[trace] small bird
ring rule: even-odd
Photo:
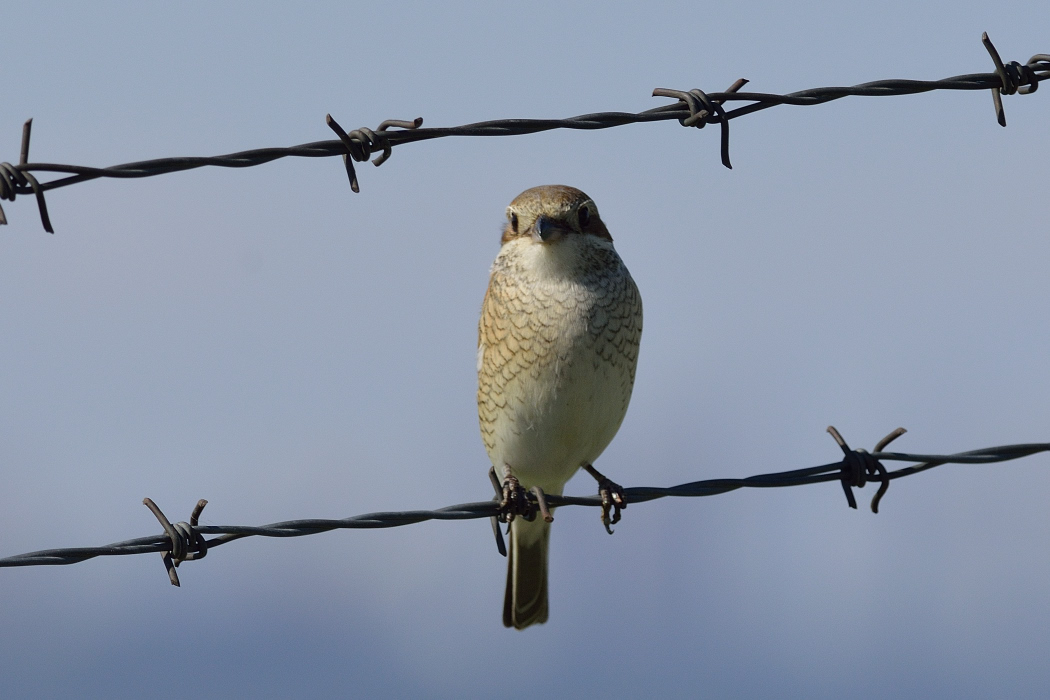
[[[634,382],[642,325],[642,305],[639,291],[619,255],[593,201],[578,188],[549,184],[524,191],[509,204],[500,250],[492,267],[480,317],[477,365],[479,379],[478,404],[481,434],[495,473],[503,475],[504,499],[526,504],[523,488],[535,492],[546,518],[527,519],[510,513],[510,543],[503,623],[518,630],[548,620],[547,570],[550,527],[544,494],[561,495],[565,483],[582,467],[598,480],[603,502],[603,520],[608,530],[610,505],[616,509],[612,522],[619,520],[619,508],[626,506],[622,489],[596,471],[592,465],[616,434],[626,414]]]

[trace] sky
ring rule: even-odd
[[[732,171],[720,166],[717,129],[684,129],[675,122],[503,138],[450,138],[400,146],[384,166],[358,165],[361,194],[352,194],[339,159],[286,159],[249,169],[205,169],[145,179],[92,181],[48,193],[54,236],[43,231],[31,196],[3,204],[9,223],[0,233],[0,557],[54,547],[98,545],[160,532],[143,496],[180,521],[205,497],[205,525],[245,525],[457,504],[491,497],[475,408],[476,323],[507,203],[536,184],[572,184],[594,198],[645,300],[645,324],[634,395],[623,428],[595,466],[624,486],[657,486],[807,467],[840,459],[827,425],[865,449],[900,425],[899,451],[942,453],[1050,439],[1049,228],[1039,184],[1050,176],[1049,93],[1004,97],[1008,128],[998,127],[987,91],[848,99],[816,107],[779,107],[733,121]],[[169,585],[158,554],[92,560],[72,566],[0,569],[0,693],[7,697],[196,698],[549,696],[806,697],[1043,698],[1050,690],[1049,456],[995,466],[946,466],[893,483],[877,516],[865,508],[874,488],[856,491],[862,508],[850,511],[837,483],[636,504],[609,538],[592,508],[559,509],[552,538],[549,623],[519,633],[500,624],[505,568],[485,520],[234,542],[180,568],[181,589]],[[0,37],[7,59],[0,104],[0,160],[17,162],[22,122],[34,118],[30,161],[103,166],[158,157],[209,155],[328,139],[327,112],[348,129],[422,116],[426,126],[649,109],[669,101],[650,97],[655,87],[720,91],[743,76],[753,91],[781,92],[891,78],[935,79],[993,69],[979,38],[986,30],[1007,62],[1050,51],[1050,22],[1040,2],[889,2],[879,3],[553,3],[264,6],[254,3],[17,3],[3,9]],[[593,494],[587,475],[570,481],[567,494]]]

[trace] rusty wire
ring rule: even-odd
[[[177,157],[135,162],[103,168],[28,162],[31,119],[24,126],[19,164],[0,163],[0,199],[14,200],[17,194],[34,194],[44,229],[53,233],[43,192],[98,178],[140,178],[210,166],[239,168],[259,165],[285,157],[319,157],[342,156],[353,192],[360,191],[354,161],[363,162],[377,152],[382,152],[371,162],[378,167],[390,157],[394,146],[448,136],[506,136],[530,134],[557,129],[595,130],[636,123],[677,120],[684,126],[702,128],[709,123],[721,126],[721,159],[726,168],[732,168],[729,155],[729,120],[779,105],[817,105],[849,96],[881,96],[914,94],[938,90],[991,90],[998,124],[1007,125],[1000,94],[1027,94],[1037,91],[1039,82],[1050,77],[1050,54],[1036,54],[1025,64],[1003,61],[985,33],[981,39],[993,62],[995,72],[961,75],[939,80],[883,80],[846,87],[826,87],[804,90],[784,95],[739,91],[748,81],[740,78],[724,92],[706,93],[698,88],[688,91],[657,88],[653,96],[674,98],[677,102],[637,113],[607,112],[589,114],[563,119],[506,119],[474,123],[456,127],[422,128],[422,117],[411,121],[385,120],[376,130],[361,128],[347,132],[328,114],[325,121],[339,139],[308,143],[291,147],[266,148],[210,157]],[[33,172],[63,173],[69,175],[40,183]],[[752,103],[727,111],[723,104],[736,101]],[[0,225],[7,223],[0,207]]]
[[[341,519],[308,519],[279,522],[261,526],[234,526],[198,525],[198,519],[207,501],[202,499],[196,504],[189,522],[171,523],[150,498],[143,500],[163,526],[164,533],[101,546],[43,550],[0,559],[0,567],[9,567],[74,564],[97,557],[161,552],[171,584],[180,585],[175,569],[181,562],[200,559],[217,546],[246,537],[298,537],[341,529],[367,529],[396,527],[432,520],[465,520],[491,518],[499,552],[507,554],[497,520],[501,518],[498,481],[496,499],[449,506],[441,509],[370,513]],[[668,497],[697,497],[718,495],[742,488],[774,488],[839,481],[851,508],[857,508],[851,488],[862,487],[869,481],[881,483],[871,503],[871,510],[877,513],[879,502],[891,481],[947,464],[985,464],[1008,461],[1050,451],[1050,443],[1019,444],[987,448],[946,455],[914,454],[882,451],[891,441],[905,432],[903,428],[896,429],[879,442],[874,451],[851,449],[834,427],[827,429],[843,451],[843,460],[814,467],[742,478],[707,479],[669,487],[638,487],[623,489],[630,505]],[[549,506],[602,506],[599,496],[582,497],[546,495]],[[915,463],[893,471],[886,470],[881,461],[901,461]],[[205,535],[217,535],[210,540]]]

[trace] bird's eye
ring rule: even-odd
[[[578,217],[581,228],[585,228],[588,224],[590,219],[590,212],[588,207],[584,206],[578,210]]]
[[[510,222],[512,230],[516,233],[518,232],[518,218],[515,213],[511,213],[510,218]]]

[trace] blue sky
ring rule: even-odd
[[[444,139],[400,147],[383,167],[358,166],[362,194],[351,194],[339,159],[288,159],[246,170],[207,169],[142,180],[86,182],[48,195],[55,236],[42,232],[31,197],[3,203],[10,224],[0,232],[0,555],[109,542],[159,531],[140,499],[151,496],[174,521],[206,497],[205,524],[245,524],[447,505],[490,496],[474,404],[476,323],[506,204],[528,186],[573,184],[593,196],[645,298],[645,326],[634,398],[622,430],[596,466],[625,485],[667,485],[834,462],[841,453],[823,429],[834,423],[853,446],[869,448],[898,424],[910,429],[895,449],[942,453],[1050,438],[1047,214],[1039,187],[1050,173],[1049,94],[1005,97],[1008,129],[997,126],[987,92],[849,99],[814,108],[777,108],[733,122],[733,171],[719,165],[717,130],[685,130],[673,122],[510,138]],[[719,697],[1045,697],[1050,688],[1048,456],[995,466],[950,466],[893,483],[879,515],[847,509],[838,484],[635,505],[611,538],[590,509],[561,509],[552,536],[550,623],[518,633],[500,625],[505,570],[484,520],[234,543],[180,569],[182,588],[168,586],[158,554],[0,572],[0,677],[8,697],[236,697],[533,695]],[[506,117],[552,117],[657,106],[653,87],[720,89],[745,76],[754,91],[780,92],[888,78],[932,79],[992,69],[979,37],[986,30],[1007,62],[1050,51],[1050,24],[1040,3],[773,3],[594,5],[568,2],[513,5],[393,3],[382,7],[37,3],[5,8],[0,34],[7,60],[0,111],[0,160],[17,161],[22,121],[35,118],[30,160],[102,166],[163,156],[208,155],[327,139],[326,112],[348,129],[421,116],[433,127]],[[570,483],[568,493],[594,492],[586,475]]]

